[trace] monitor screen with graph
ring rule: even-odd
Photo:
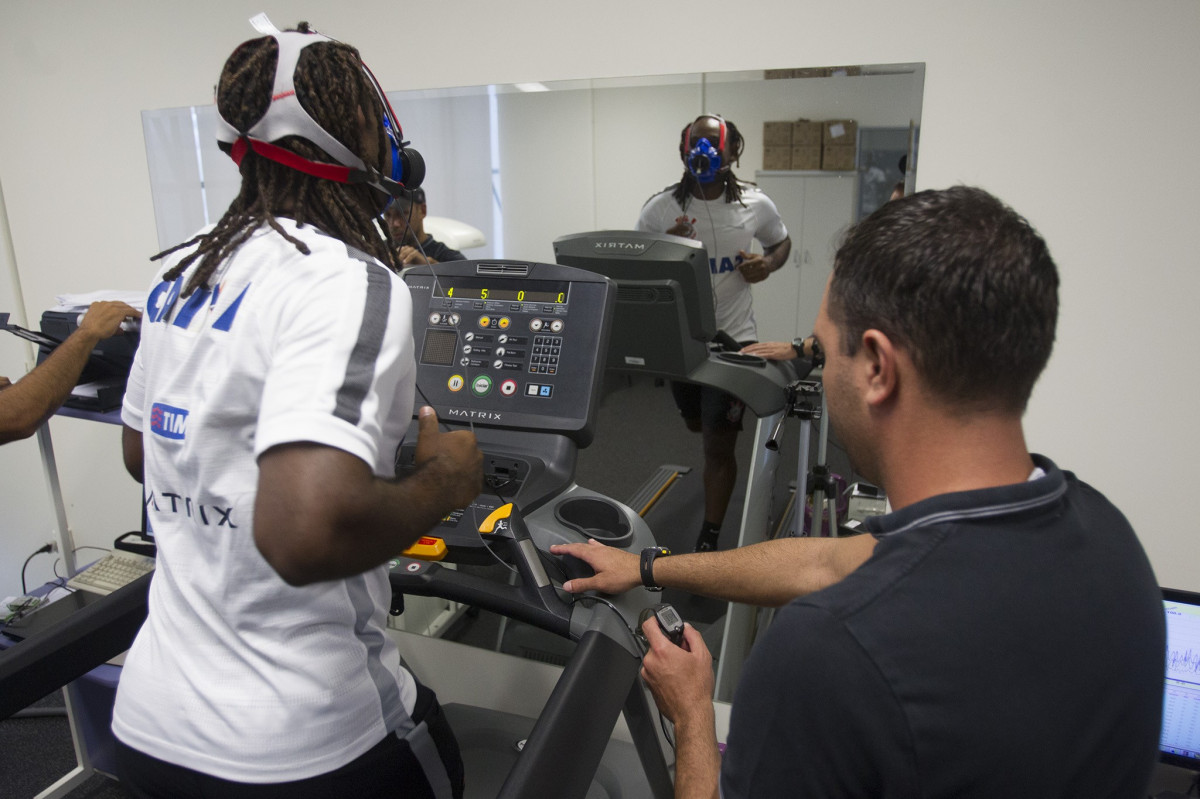
[[[1159,749],[1162,762],[1200,772],[1200,593],[1164,588],[1163,592],[1167,629],[1167,645],[1164,696],[1163,723]]]

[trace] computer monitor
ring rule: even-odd
[[[617,295],[606,367],[610,369],[680,378],[685,377],[708,358],[708,344],[717,332],[708,256],[703,244],[683,237],[638,231],[615,230],[578,233],[561,237],[553,242],[556,262],[604,275],[617,283]]]
[[[1200,593],[1163,588],[1163,598],[1167,630],[1167,642],[1163,721],[1159,747],[1161,762],[1200,772]]]

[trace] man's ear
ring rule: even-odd
[[[875,329],[864,330],[860,344],[861,367],[865,372],[864,378],[865,388],[864,398],[869,405],[878,406],[894,398],[899,388],[898,353],[895,345],[885,333]]]

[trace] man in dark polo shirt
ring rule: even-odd
[[[1027,448],[1021,420],[1030,394],[1052,351],[1058,310],[1058,274],[1045,243],[1022,217],[983,190],[958,187],[915,194],[886,204],[852,230],[839,250],[814,331],[825,358],[823,380],[832,427],[860,475],[885,489],[894,512],[866,520],[867,534],[840,538],[784,538],[725,552],[639,559],[594,544],[554,547],[590,563],[597,575],[567,582],[568,591],[618,591],[645,582],[780,608],[744,664],[733,702],[726,751],[719,756],[714,730],[712,661],[701,635],[688,625],[682,647],[672,644],[652,621],[642,626],[650,645],[642,670],[660,708],[677,726],[676,796],[780,797],[1142,797],[1154,766],[1161,723],[1165,634],[1161,595],[1146,555],[1125,517],[1098,491]]]

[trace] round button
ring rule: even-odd
[[[451,313],[448,317],[449,324],[456,326],[459,324],[460,318],[459,314],[455,313]]]
[[[481,397],[485,396],[490,392],[492,385],[492,379],[486,375],[480,375],[473,380],[472,387],[472,391],[476,396]]]
[[[562,331],[564,327],[564,323],[561,319],[556,319],[551,322],[549,326],[551,331],[557,333]]]
[[[500,387],[501,394],[504,396],[511,396],[515,394],[517,390],[517,383],[513,380],[504,380]]]
[[[535,318],[530,321],[529,326],[530,330],[536,332],[542,330],[543,326],[543,319]]]
[[[494,369],[503,369],[503,360],[496,360],[492,363]]]
[[[469,331],[464,334],[464,341],[470,342],[475,339],[475,335],[473,332]]]
[[[478,325],[482,328],[488,328],[491,324],[491,318],[485,315],[480,317],[478,321]]]
[[[436,325],[440,323],[442,316],[439,312],[434,312],[430,314],[429,319],[430,324]]]
[[[507,329],[511,323],[509,317],[500,317],[498,321],[498,325],[499,329]]]
[[[450,391],[457,392],[462,389],[465,383],[464,378],[460,375],[455,374],[451,376],[447,382],[447,385]]]
[[[498,357],[502,357],[505,355],[506,351],[504,347],[497,347],[493,353]]]
[[[497,337],[498,343],[503,344],[508,341],[508,337],[506,334],[502,334]]]
[[[464,354],[468,354],[472,352],[472,346],[468,344],[463,346],[462,351]]]

